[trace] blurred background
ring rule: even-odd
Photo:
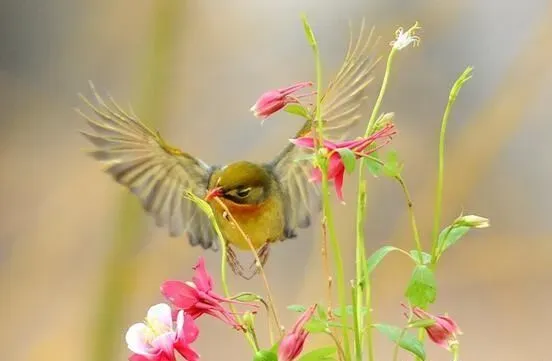
[[[326,80],[339,68],[348,40],[348,20],[358,26],[363,16],[381,38],[377,53],[385,55],[396,28],[421,22],[421,46],[399,52],[382,110],[395,112],[399,134],[393,143],[405,163],[404,176],[410,189],[425,245],[429,245],[434,197],[438,131],[451,84],[467,65],[474,65],[474,76],[462,90],[451,117],[447,143],[443,222],[449,224],[461,211],[490,217],[493,228],[473,232],[444,256],[438,274],[439,295],[432,311],[451,313],[465,333],[461,338],[461,360],[549,360],[552,284],[551,163],[552,4],[549,0],[359,1],[216,1],[156,0],[43,1],[7,0],[0,1],[0,282],[0,359],[8,361],[39,360],[126,360],[128,353],[123,335],[129,325],[142,319],[149,306],[162,301],[158,285],[167,278],[189,279],[198,256],[203,254],[218,283],[220,254],[189,247],[186,239],[172,239],[141,212],[138,202],[100,170],[102,166],[81,152],[88,145],[77,131],[86,127],[73,108],[82,105],[76,93],[90,94],[87,81],[92,80],[101,94],[111,93],[121,104],[130,103],[144,121],[164,133],[170,142],[210,163],[221,164],[241,158],[265,162],[283,147],[299,125],[295,119],[277,114],[261,127],[248,110],[262,91],[314,78],[313,58],[300,22],[301,11],[307,14],[320,44]],[[282,321],[289,326],[298,315],[285,310],[287,304],[307,304],[325,299],[319,228],[302,231],[298,239],[273,246],[267,272]],[[413,248],[404,199],[397,184],[386,178],[370,179],[368,217],[366,221],[367,247],[371,252],[385,243]],[[375,273],[374,282],[376,321],[403,323],[400,305],[412,265],[400,256],[390,255]],[[250,350],[242,337],[217,321],[200,319],[201,336],[195,345],[204,360],[250,360]],[[353,274],[355,177],[348,178],[345,187],[347,206],[336,204],[338,228],[350,278]],[[259,279],[246,281],[230,275],[231,290],[265,292]],[[376,338],[378,360],[388,360],[392,346],[385,338]],[[384,62],[380,63],[370,90],[369,112],[380,83]],[[432,360],[450,360],[450,354],[431,345],[427,349]],[[329,342],[322,337],[312,337],[308,348]]]

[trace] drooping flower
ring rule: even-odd
[[[462,333],[455,321],[446,314],[437,316],[431,314],[417,307],[413,307],[410,311],[420,319],[427,319],[435,321],[435,323],[425,327],[428,337],[436,344],[448,350],[450,350],[451,345],[457,342],[456,337]],[[408,308],[404,303],[402,307]]]
[[[128,330],[125,337],[128,347],[133,353],[129,358],[130,361],[175,361],[175,350],[188,361],[194,361],[199,360],[199,356],[189,345],[196,340],[199,332],[191,316],[187,315],[182,310],[178,312],[175,325],[173,321],[171,307],[167,304],[162,303],[153,306],[149,309],[144,323],[137,323],[131,326]]]
[[[178,310],[183,310],[188,314],[195,319],[204,314],[208,314],[219,319],[237,329],[244,329],[238,323],[235,317],[223,307],[222,302],[230,303],[245,304],[256,307],[256,305],[224,298],[213,291],[213,282],[212,278],[206,270],[204,258],[200,257],[196,266],[193,267],[195,274],[192,278],[192,281],[185,282],[174,280],[165,281],[161,286],[161,292],[168,301]]]
[[[355,140],[351,140],[339,142],[332,142],[324,139],[323,146],[327,151],[329,158],[327,169],[328,177],[328,181],[333,181],[337,196],[340,201],[343,201],[343,180],[345,172],[345,166],[338,150],[342,148],[347,148],[354,152],[357,159],[361,157],[372,153],[384,145],[389,141],[390,137],[397,133],[392,123],[387,123],[383,128],[366,138],[360,138]],[[289,139],[295,145],[303,148],[314,149],[314,140],[311,136]],[[311,181],[320,183],[322,179],[322,174],[319,168],[315,168],[311,177]],[[387,138],[386,142],[370,149],[366,150],[370,145],[383,138]]]
[[[280,110],[288,104],[293,103],[299,103],[298,98],[307,95],[293,96],[291,94],[303,88],[312,86],[312,82],[301,82],[287,87],[269,91],[262,94],[255,104],[250,109],[254,114],[254,116],[264,120],[271,115]]]
[[[298,357],[302,351],[308,332],[308,331],[303,328],[313,315],[316,309],[317,305],[315,304],[305,311],[301,317],[296,322],[292,328],[283,338],[278,349],[278,361],[291,361]]]

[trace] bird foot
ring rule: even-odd
[[[264,267],[268,259],[269,253],[269,246],[270,245],[266,244],[258,250],[257,255],[261,264],[257,266],[257,260],[253,261],[247,269],[247,271],[242,265],[233,249],[229,246],[227,246],[227,260],[234,274],[235,274],[247,280],[252,279],[255,275],[259,273],[261,267]]]

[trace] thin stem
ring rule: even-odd
[[[354,343],[355,353],[355,357],[357,361],[362,361],[362,344],[361,331],[360,333],[361,328],[359,322],[356,321],[360,319],[358,305],[358,300],[357,295],[363,295],[358,289],[354,281],[351,281],[352,285],[351,284],[352,294],[352,302],[353,302],[352,306],[353,314],[353,328],[355,344]],[[346,317],[343,314],[342,317]]]
[[[332,310],[332,289],[331,291],[332,285],[332,277],[330,271],[330,266],[328,256],[327,226],[323,221],[322,223],[323,237],[323,241],[322,250],[324,267],[325,273],[327,277],[327,301],[328,315],[331,316]]]
[[[218,237],[222,244],[222,248],[221,257],[222,257],[221,264],[221,281],[225,295],[228,299],[231,297],[228,286],[226,274],[227,258],[227,246],[218,225],[214,219],[212,219],[212,223],[214,227]],[[246,332],[245,335],[247,340],[255,352],[259,351],[258,345],[252,334],[250,332]],[[244,324],[240,317],[233,304],[229,302],[229,306],[232,312],[235,316],[239,324]]]
[[[445,140],[446,130],[452,107],[463,84],[471,78],[472,67],[467,67],[455,82],[449,94],[449,98],[443,115],[440,132],[438,152],[438,171],[436,191],[432,244],[432,264],[436,263],[436,250],[441,222],[442,204],[442,199],[444,176],[444,162]]]
[[[393,361],[397,361],[398,359],[398,355],[400,347],[400,341],[404,336],[407,332],[408,326],[412,320],[413,316],[413,312],[409,312],[408,317],[407,323],[406,324],[402,330],[396,343],[393,354]]]
[[[244,239],[248,244],[253,253],[257,263],[257,267],[259,267],[261,275],[267,291],[267,295],[269,300],[272,315],[281,335],[283,335],[281,324],[279,321],[275,307],[275,305],[268,281],[262,265],[258,255],[250,239],[240,226],[236,220],[231,213],[227,206],[217,197],[215,197],[216,200],[226,213],[230,221],[238,230]]]
[[[397,51],[397,48],[392,48],[387,59],[386,68],[384,76],[378,97],[376,101],[370,118],[364,136],[367,137],[373,132],[375,125],[381,106],[383,99],[385,93],[387,88],[393,60]]]
[[[323,202],[324,218],[323,222],[326,224],[330,239],[330,243],[332,248],[332,252],[334,256],[334,262],[336,267],[337,279],[338,297],[340,306],[340,310],[343,317],[341,317],[343,329],[343,346],[346,357],[346,360],[350,360],[350,344],[346,320],[346,301],[345,280],[342,255],[336,235],[335,230],[332,212],[330,205],[329,191],[328,186],[328,179],[326,170],[322,170],[322,184]]]
[[[339,360],[346,361],[345,355],[342,347],[339,341],[334,334],[330,332],[326,332],[326,334],[330,336],[333,340],[336,345],[337,351],[338,349],[339,359],[341,359]]]

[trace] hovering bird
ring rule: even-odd
[[[216,250],[221,242],[229,251],[230,257],[235,257],[230,245],[242,250],[251,248],[235,225],[229,222],[227,210],[249,238],[263,265],[268,259],[269,244],[296,237],[297,228],[305,228],[310,225],[313,214],[320,211],[320,188],[309,181],[313,166],[308,162],[294,161],[305,151],[289,143],[271,161],[262,164],[246,161],[237,161],[224,166],[209,165],[192,155],[166,143],[159,133],[150,129],[131,111],[125,111],[110,97],[108,103],[104,101],[90,84],[98,104],[94,105],[83,96],[80,96],[92,110],[95,117],[90,117],[78,110],[86,120],[93,132],[80,132],[96,147],[88,153],[106,166],[105,171],[139,198],[146,212],[154,217],[159,227],[168,227],[170,236],[177,237],[186,234],[191,245]],[[365,96],[365,89],[372,80],[372,71],[379,59],[372,57],[372,31],[365,31],[364,22],[356,41],[351,37],[343,65],[323,93],[320,111],[324,126],[324,136],[331,140],[343,139],[349,130],[361,117],[360,107]],[[219,240],[208,217],[194,202],[183,196],[183,190],[187,190],[196,196],[208,200],[224,240]],[[308,118],[295,136],[300,137],[309,133],[315,113],[314,105],[308,112]]]

